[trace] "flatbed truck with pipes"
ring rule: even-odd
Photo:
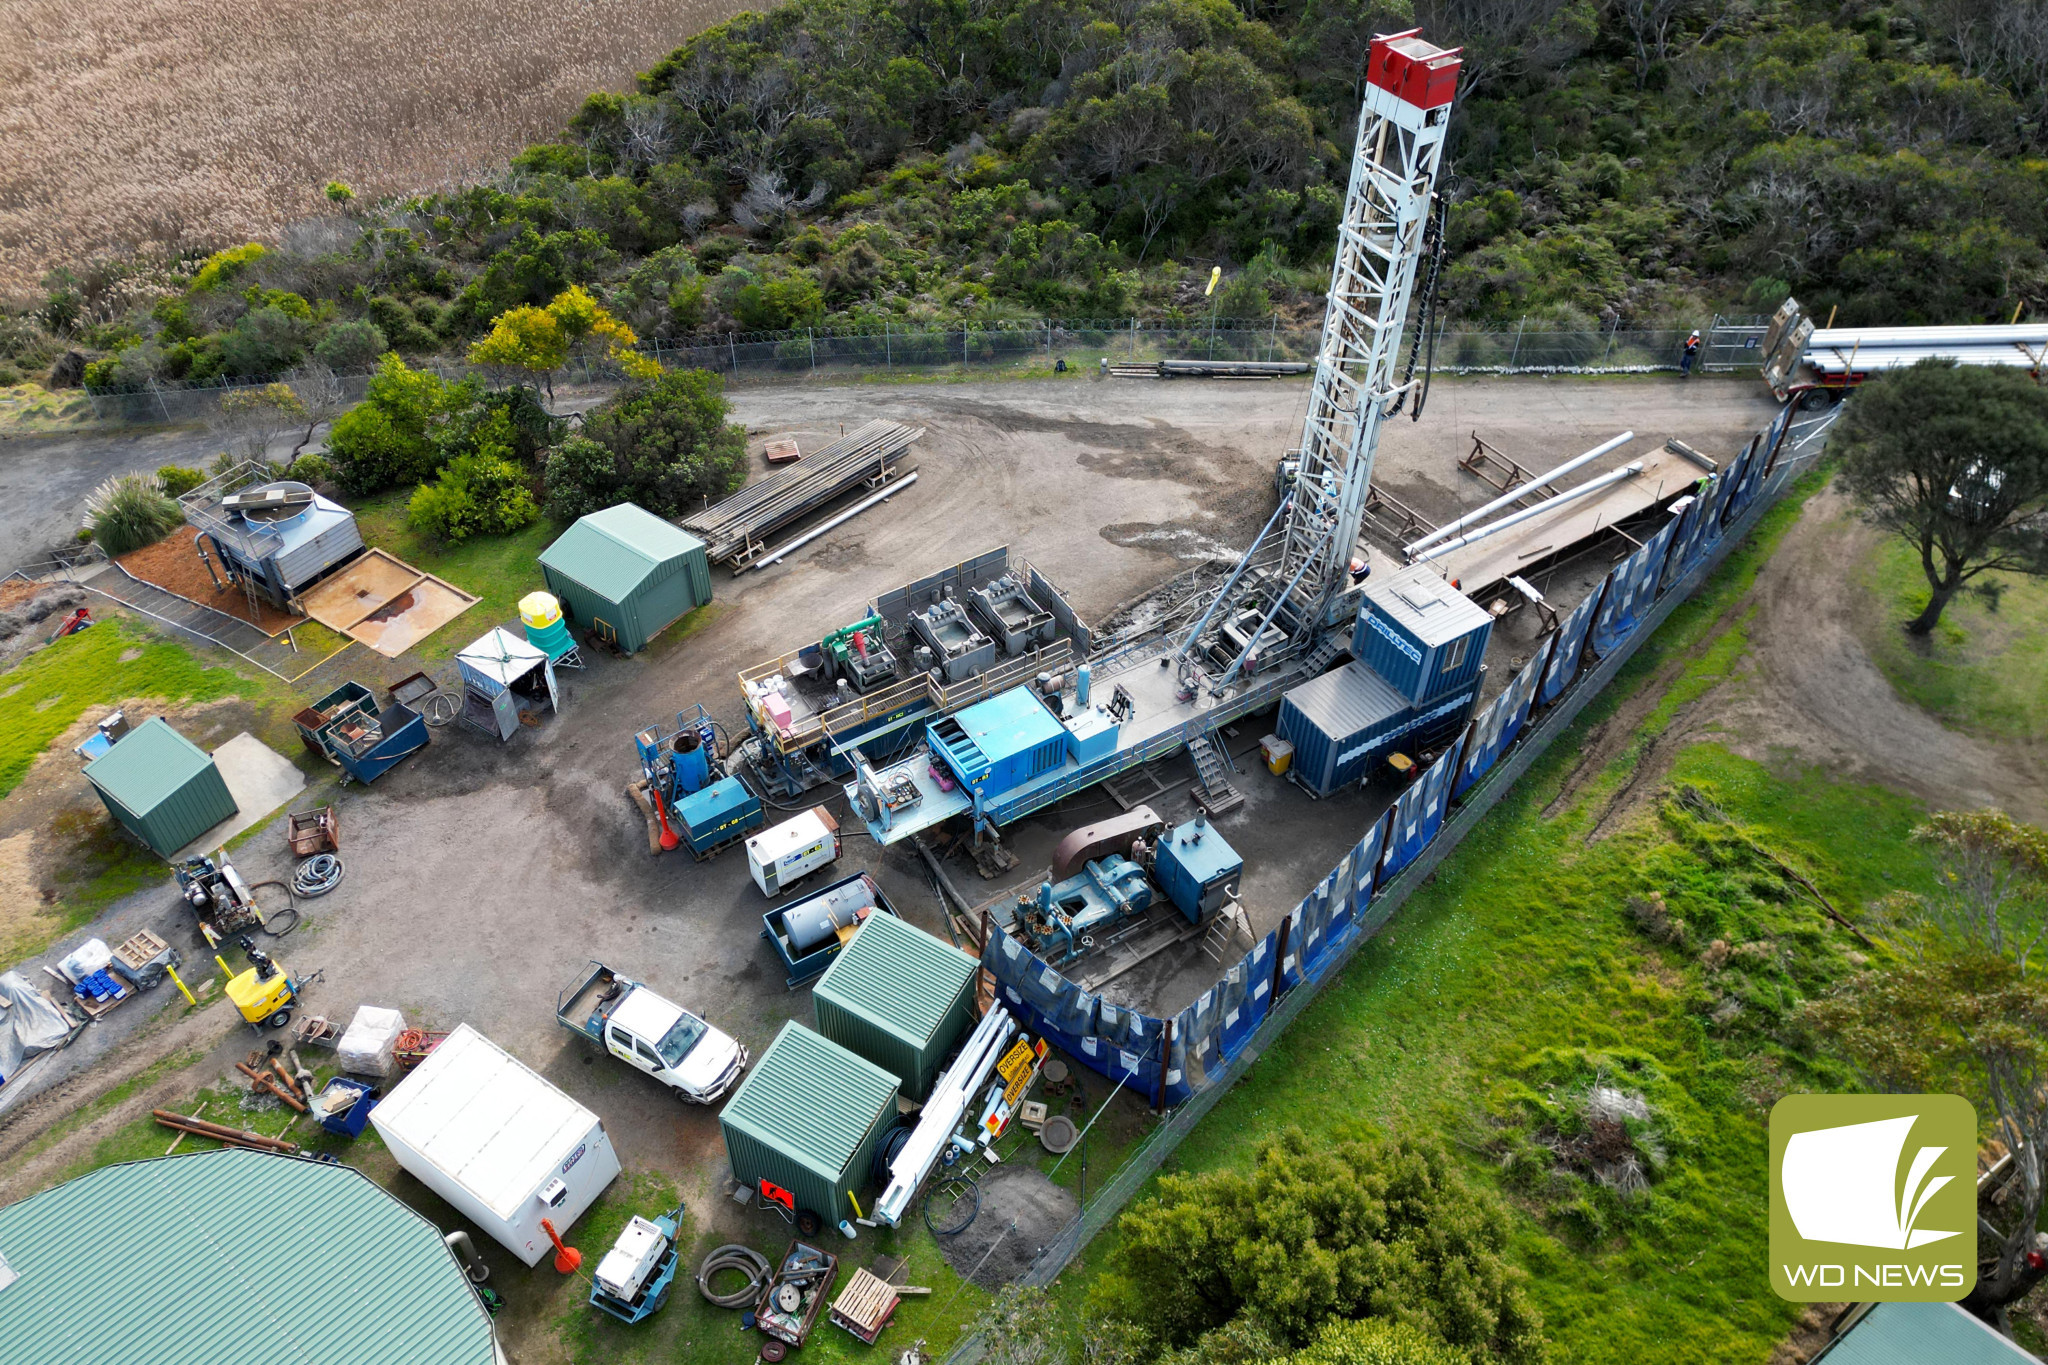
[[[720,1100],[736,1085],[750,1060],[747,1050],[733,1038],[639,982],[624,977],[602,963],[592,962],[590,971],[558,998],[557,1020],[564,1027],[601,1045],[609,1054],[672,1089],[686,1102],[709,1105]]]

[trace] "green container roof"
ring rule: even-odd
[[[213,758],[159,717],[152,717],[118,741],[108,752],[82,769],[89,781],[131,813],[144,816],[213,765]]]
[[[1923,1365],[1937,1361],[1947,1365],[2022,1365],[2039,1359],[1954,1303],[1889,1302],[1876,1304],[1814,1360],[1819,1365]]]
[[[632,503],[623,503],[581,518],[539,554],[539,562],[614,602],[622,602],[650,579],[666,577],[673,564],[704,546],[702,541]]]
[[[897,1077],[791,1020],[762,1055],[721,1113],[719,1120],[794,1160],[830,1182],[840,1179],[883,1110],[892,1110],[899,1087]]]
[[[403,1361],[410,1365],[492,1365],[496,1353],[490,1320],[435,1226],[351,1167],[232,1148],[108,1166],[0,1210],[0,1253],[16,1278],[0,1287],[0,1336],[10,1359],[48,1361],[143,1356],[160,1365],[209,1365],[245,1359]]]
[[[891,914],[871,914],[814,987],[814,996],[883,1027],[918,1048],[928,1045],[978,970],[977,961]]]

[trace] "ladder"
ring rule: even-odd
[[[1229,782],[1229,765],[1207,733],[1189,739],[1187,750],[1196,770],[1200,804],[1212,818],[1235,808],[1243,803],[1245,797]]]
[[[1234,901],[1213,919],[1201,945],[1202,952],[1220,965],[1230,951],[1241,933],[1248,945],[1255,941],[1248,918],[1241,904]]]

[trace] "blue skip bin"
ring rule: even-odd
[[[373,1086],[344,1077],[335,1077],[319,1092],[310,1099],[309,1108],[326,1131],[342,1135],[352,1139],[359,1137],[367,1126],[377,1093]]]

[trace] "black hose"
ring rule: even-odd
[[[304,859],[293,873],[289,890],[301,897],[314,898],[328,894],[340,884],[345,874],[345,867],[338,855],[331,853],[320,853]]]
[[[981,1196],[977,1183],[971,1178],[955,1175],[934,1186],[927,1194],[923,1204],[922,1215],[928,1229],[936,1236],[953,1236],[965,1231],[975,1220],[979,1212]],[[952,1207],[956,1211],[964,1204],[967,1208],[966,1216],[956,1224],[942,1228],[933,1223],[932,1202],[947,1191],[959,1187],[964,1193],[956,1193]]]
[[[707,1255],[696,1274],[696,1282],[702,1296],[713,1305],[730,1309],[751,1307],[758,1299],[770,1276],[770,1263],[759,1253],[741,1244],[727,1244],[717,1248]],[[736,1271],[748,1277],[744,1288],[725,1294],[715,1294],[710,1287],[711,1276],[723,1271]]]
[[[274,938],[281,938],[289,934],[299,926],[301,915],[296,906],[292,888],[286,881],[274,879],[254,883],[250,888],[251,894],[264,887],[279,887],[287,893],[288,905],[285,911],[264,918],[259,925],[261,932]],[[289,915],[289,921],[283,929],[273,927],[283,915]]]

